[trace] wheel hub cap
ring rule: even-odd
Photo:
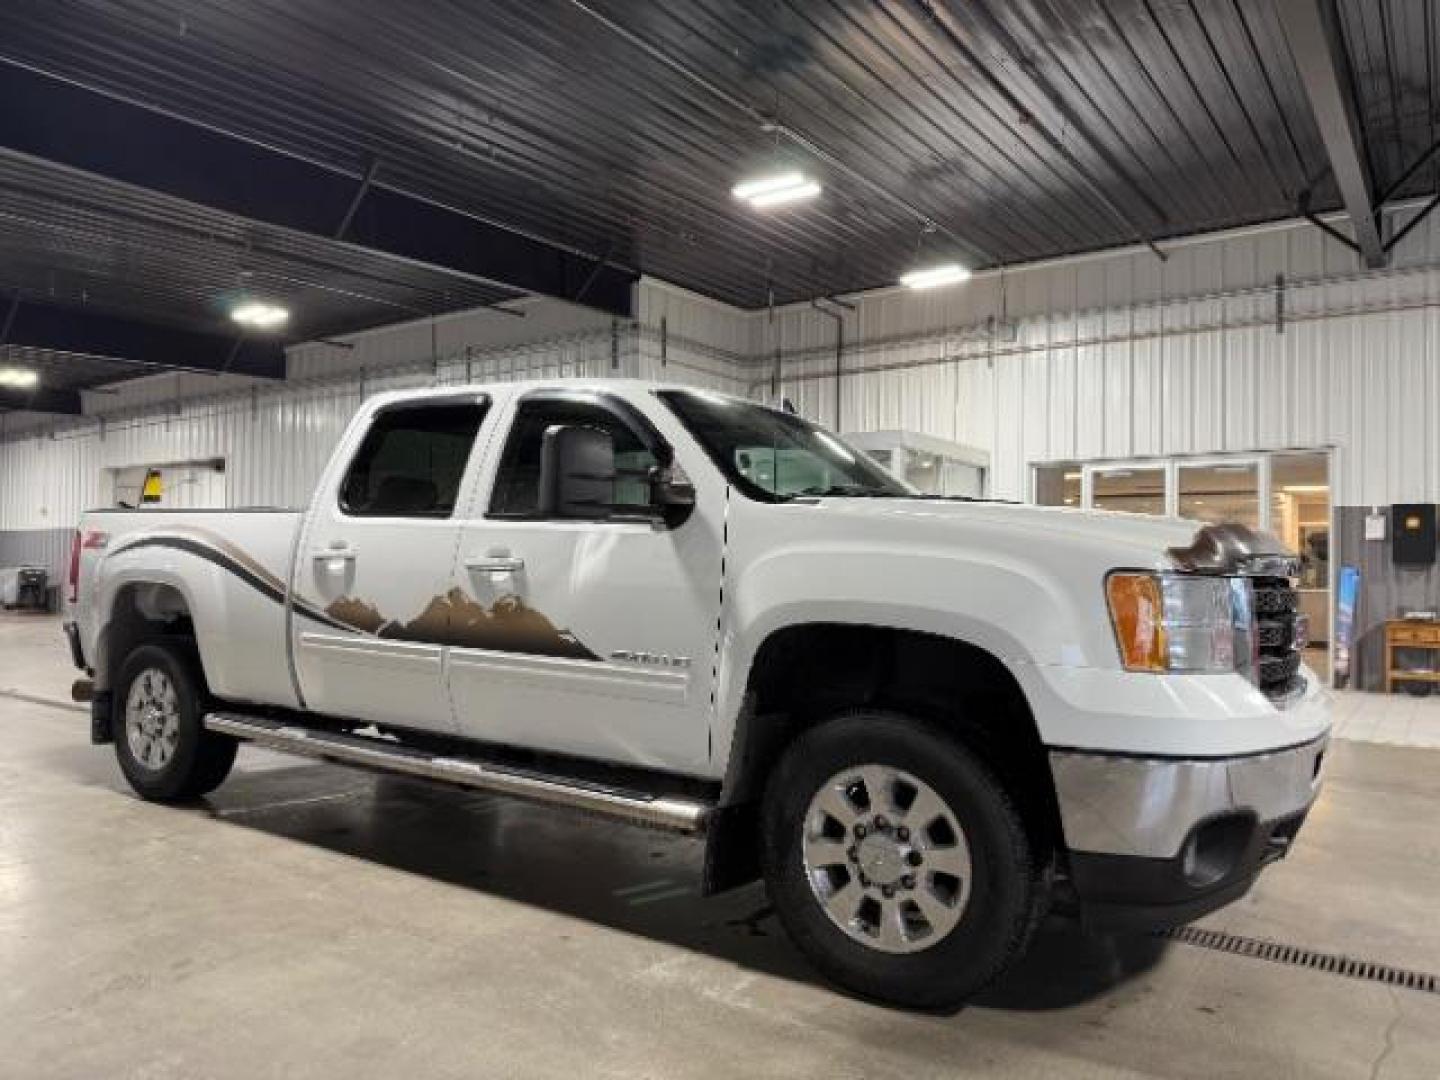
[[[973,887],[970,849],[958,817],[933,787],[913,774],[886,766],[868,763],[836,773],[813,795],[803,824],[802,851],[804,870],[814,895],[831,922],[851,938],[871,948],[888,953],[911,953],[930,948],[950,934],[960,922]]]
[[[909,849],[883,834],[874,834],[862,841],[857,852],[857,863],[868,879],[880,885],[895,885],[906,871],[906,856]]]
[[[168,675],[160,668],[150,668],[141,672],[131,684],[125,703],[125,733],[131,756],[141,767],[158,772],[167,765],[176,750],[179,738],[180,712],[178,694]]]

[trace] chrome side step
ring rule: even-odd
[[[239,713],[214,712],[204,718],[206,728],[276,750],[336,762],[425,778],[524,798],[543,803],[565,806],[641,825],[688,834],[703,833],[711,806],[698,800],[616,788],[574,778],[528,771],[468,758],[435,755],[378,738],[334,733]]]

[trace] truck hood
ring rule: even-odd
[[[889,519],[898,532],[928,532],[949,527],[992,537],[1009,533],[1014,542],[1033,547],[1064,547],[1102,553],[1115,564],[1168,570],[1183,564],[1171,551],[1220,549],[1219,561],[1231,556],[1236,546],[1269,552],[1278,549],[1271,539],[1236,526],[1209,527],[1184,519],[1056,507],[914,498],[821,498],[818,508],[839,518],[862,517],[876,524]],[[1207,542],[1205,538],[1220,533],[1220,539]],[[1222,569],[1219,564],[1202,569]]]

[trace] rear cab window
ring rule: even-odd
[[[443,400],[434,402],[414,402],[377,411],[340,487],[339,500],[341,511],[351,517],[396,517],[449,518],[454,512],[465,470],[478,432],[488,409],[488,402]]]

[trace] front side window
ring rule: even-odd
[[[853,449],[832,433],[799,417],[734,398],[691,391],[663,391],[658,395],[679,417],[730,481],[751,497],[773,502],[808,496],[910,497],[916,493],[864,454]]]
[[[341,509],[350,516],[450,517],[455,507],[464,471],[488,403],[469,401],[406,405],[382,410],[374,418],[340,488]]]
[[[611,505],[619,510],[648,508],[651,503],[650,472],[659,462],[631,428],[612,412],[592,402],[572,399],[540,399],[520,403],[497,474],[490,505],[491,515],[511,517],[535,517],[539,512],[542,443],[546,431],[557,425],[597,428],[611,435],[614,445],[615,486]]]

